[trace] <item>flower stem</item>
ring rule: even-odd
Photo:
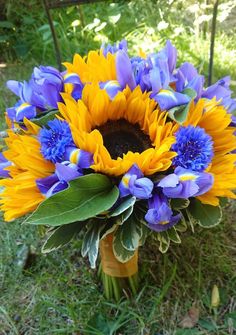
[[[133,279],[133,275],[132,277],[128,277],[128,281],[133,295],[136,295],[137,293],[137,291],[134,278]]]
[[[111,279],[112,284],[113,288],[114,296],[116,301],[118,302],[120,300],[121,296],[121,289],[119,284],[120,282],[119,283],[119,278],[114,277],[110,277]]]

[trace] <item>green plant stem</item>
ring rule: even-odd
[[[101,262],[100,262],[98,270],[98,274],[97,272],[99,278],[103,277],[102,276],[102,266]]]
[[[110,295],[109,284],[109,280],[105,273],[102,274],[103,278],[103,282],[105,297],[108,299],[110,299]]]
[[[128,277],[128,281],[133,295],[136,295],[137,294],[137,290],[135,286],[135,282],[133,277]]]
[[[121,297],[121,289],[119,283],[119,278],[114,277],[110,277],[111,279],[112,284],[113,288],[114,296],[116,301],[119,301]]]
[[[106,299],[110,300],[114,299],[117,303],[120,300],[125,291],[126,291],[129,287],[132,294],[132,295],[136,295],[138,290],[138,273],[137,273],[130,277],[121,278],[117,277],[113,277],[104,273],[102,267],[101,262],[98,269],[98,276],[102,281],[104,289],[104,294],[106,298]]]

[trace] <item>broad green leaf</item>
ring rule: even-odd
[[[58,226],[71,223],[77,221],[83,221],[93,217],[111,208],[118,198],[119,194],[119,189],[115,186],[113,186],[109,178],[104,175],[98,174],[90,174],[78,178],[70,182],[69,188],[58,193],[47,199],[41,203],[34,213],[25,220],[25,223],[40,225]]]
[[[171,108],[168,112],[169,117],[173,120],[180,124],[182,124],[186,119],[189,111],[190,105],[191,102],[185,105],[178,106]]]
[[[124,248],[125,248],[130,251],[136,250],[138,248],[139,244],[139,239],[140,241],[142,231],[141,230],[139,226],[139,224],[135,219],[134,215],[131,215],[128,220],[126,220],[120,228],[121,232],[121,242]]]
[[[132,196],[131,196],[127,198],[121,203],[121,204],[110,213],[110,216],[113,217],[119,215],[130,207],[131,207],[135,204],[136,200],[136,197]]]
[[[121,242],[121,230],[119,226],[114,236],[113,243],[113,251],[115,256],[121,263],[125,263],[126,262],[134,256],[135,250],[130,251],[123,247],[122,243]]]
[[[96,262],[98,254],[99,248],[100,234],[102,230],[104,227],[104,221],[102,221],[98,219],[93,219],[90,221],[90,225],[83,239],[83,242],[81,252],[82,256],[85,257],[88,253],[89,261],[92,269],[96,267]]]
[[[188,210],[190,214],[197,223],[201,226],[205,228],[208,228],[213,227],[217,225],[221,222],[222,216],[222,211],[220,207],[203,204],[198,200],[197,199],[193,199],[190,204]]]
[[[176,199],[171,199],[170,204],[171,204],[171,208],[175,210],[178,210],[186,208],[189,206],[190,202],[188,199],[174,198]]]
[[[177,244],[181,243],[181,240],[175,228],[175,227],[170,228],[172,229],[168,229],[167,233],[171,241],[175,242],[173,243],[179,243]]]
[[[61,226],[60,227],[53,230],[48,238],[44,244],[42,248],[42,253],[47,253],[66,245],[68,243],[85,227],[85,223],[83,222],[76,222],[78,223],[74,223]]]

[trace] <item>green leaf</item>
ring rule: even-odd
[[[96,267],[96,262],[98,255],[99,248],[100,234],[102,230],[104,227],[105,222],[98,219],[93,219],[90,221],[90,225],[83,239],[83,242],[81,252],[82,256],[84,257],[88,254],[90,264],[93,269]]]
[[[111,329],[109,321],[101,314],[96,313],[90,320],[89,320],[85,330],[85,334],[104,335],[110,335],[111,333]]]
[[[178,222],[175,226],[175,230],[182,233],[183,231],[184,233],[187,229],[187,224],[184,216],[182,212],[180,210],[179,212],[181,215],[181,221]]]
[[[145,244],[146,238],[147,238],[150,233],[151,235],[151,230],[149,229],[147,225],[142,224],[141,228],[142,232],[142,235],[139,241],[139,246],[143,246]]]
[[[158,239],[160,243],[159,248],[160,252],[162,253],[166,253],[169,247],[170,243],[170,239],[167,233],[165,232],[160,232],[162,233],[158,233]]]
[[[198,325],[202,328],[205,329],[210,332],[215,331],[217,331],[217,326],[213,320],[207,320],[201,319],[198,321]]]
[[[173,120],[180,124],[182,124],[186,119],[189,111],[191,100],[189,104],[178,106],[171,108],[168,112],[169,117]]]
[[[194,233],[195,229],[194,230],[195,225],[199,224],[199,221],[194,218],[189,210],[187,209],[186,211],[188,222],[190,226],[193,233]]]
[[[85,223],[83,222],[78,222],[76,223],[75,223],[64,225],[54,230],[53,231],[48,238],[44,244],[42,248],[42,253],[47,253],[66,245],[68,243],[85,227]]]
[[[121,228],[120,226],[121,232],[121,242],[124,248],[130,251],[136,250],[137,249],[139,245],[139,241],[141,237],[142,231],[141,231],[139,223],[135,219],[134,215],[133,215],[131,216],[130,216],[128,220],[126,220],[123,224]]]
[[[120,204],[120,205],[111,212],[110,216],[112,217],[117,216],[119,215],[130,207],[131,207],[135,204],[136,200],[136,197],[132,196],[131,196],[127,198]]]
[[[171,199],[170,204],[171,204],[171,208],[175,210],[178,210],[183,209],[188,207],[190,203],[189,199],[188,199],[174,198],[176,199]]]
[[[146,213],[146,211],[144,211],[143,213],[142,208],[138,207],[135,209],[134,215],[137,223],[139,225],[140,233],[139,245],[141,246],[144,245],[145,242],[147,237],[151,232],[150,228],[148,228],[147,223],[144,217],[144,216]]]
[[[179,243],[177,244],[181,243],[181,240],[175,228],[175,227],[170,228],[172,229],[168,229],[167,233],[171,241],[175,242],[173,243]]]
[[[116,232],[114,236],[113,243],[113,251],[115,256],[121,263],[125,263],[126,262],[134,256],[135,250],[130,251],[125,248],[124,247],[122,244],[121,240],[122,240],[121,234],[122,232],[121,227],[119,227]]]
[[[133,207],[130,207],[118,216],[110,218],[107,219],[107,222],[101,236],[104,238],[109,234],[113,232],[114,232],[117,227],[117,226],[121,225],[129,218],[133,211]]]
[[[197,95],[196,91],[190,88],[185,88],[187,89],[184,89],[181,93],[186,95],[190,97],[191,99],[195,99]]]
[[[90,174],[78,178],[70,182],[69,188],[58,193],[47,199],[41,203],[34,213],[25,220],[25,223],[39,225],[59,226],[77,221],[83,221],[93,217],[111,208],[118,198],[119,194],[119,189],[115,186],[113,186],[109,178],[101,174]]]
[[[48,121],[52,120],[54,119],[56,114],[60,114],[58,110],[52,109],[54,110],[50,110],[44,113],[39,113],[37,117],[30,120],[32,122],[38,125],[39,126],[43,126],[47,125]],[[20,125],[24,125],[24,122],[19,122]]]
[[[217,225],[221,222],[222,216],[222,211],[220,207],[203,204],[198,200],[194,198],[191,202],[188,210],[193,219],[201,226],[205,228],[209,228],[213,227]]]

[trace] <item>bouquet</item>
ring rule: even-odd
[[[129,57],[126,40],[114,45],[103,45],[99,51],[90,51],[84,58],[76,53],[72,63],[64,63],[66,70],[62,73],[50,66],[35,67],[29,81],[19,82],[13,80],[7,81],[7,87],[20,98],[14,106],[6,109],[7,132],[6,147],[0,157],[0,169],[2,190],[0,204],[6,222],[27,215],[24,222],[35,226],[44,225],[47,231],[42,250],[45,254],[65,245],[78,235],[82,240],[81,256],[88,256],[92,268],[95,268],[100,249],[100,264],[98,272],[103,282],[106,297],[119,299],[124,291],[135,294],[138,287],[138,249],[152,233],[161,250],[164,254],[172,243],[181,243],[180,235],[188,229],[194,231],[196,224],[209,229],[221,221],[222,212],[221,207],[227,197],[235,200],[236,178],[236,118],[233,113],[236,109],[236,100],[232,99],[229,87],[230,77],[225,77],[209,87],[204,87],[204,78],[191,63],[186,62],[176,68],[177,52],[169,40],[161,51],[147,54],[141,51],[138,56]]]

